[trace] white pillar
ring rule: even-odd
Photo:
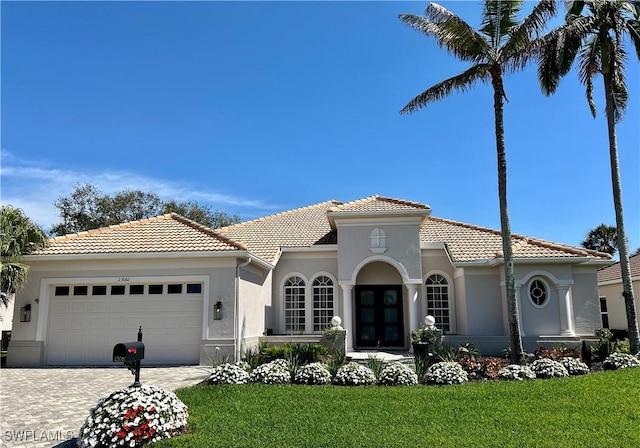
[[[571,295],[571,290],[569,285],[557,285],[559,300],[560,322],[561,335],[566,336],[575,336],[575,333],[573,323],[573,315]]]
[[[339,286],[341,286],[343,294],[343,327],[346,331],[346,348],[348,352],[353,350],[353,336],[354,332],[353,317],[353,296],[352,298],[353,285],[347,285],[343,284]]]
[[[418,330],[420,326],[420,318],[418,302],[418,285],[414,284],[408,284],[406,285],[408,292],[409,316],[410,331]]]

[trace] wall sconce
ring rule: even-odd
[[[30,322],[31,320],[31,304],[26,304],[26,305],[20,308],[20,322]]]
[[[223,302],[219,301],[215,303],[214,308],[214,320],[221,320],[222,318],[222,303]]]

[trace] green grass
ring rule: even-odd
[[[366,387],[242,385],[234,386],[197,386],[180,390],[176,393],[189,406],[189,434],[155,444],[155,447],[416,447],[635,447],[640,446],[640,369],[627,369],[564,379],[536,380],[522,383],[505,381],[467,384],[458,386]]]

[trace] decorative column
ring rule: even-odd
[[[575,336],[575,333],[573,323],[573,315],[571,293],[571,289],[570,285],[555,285],[558,291],[560,318],[560,327],[562,336]]]
[[[420,326],[420,318],[418,302],[418,285],[414,284],[408,284],[406,285],[408,292],[409,318],[410,331],[418,330]]]
[[[341,284],[343,295],[343,327],[346,331],[346,346],[347,352],[353,351],[353,314],[352,307],[353,299],[352,297],[353,285]]]

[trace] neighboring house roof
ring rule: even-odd
[[[174,213],[122,224],[54,238],[49,243],[47,247],[33,253],[32,255],[90,254],[111,253],[177,252],[214,251],[229,251],[246,249],[241,244],[230,241],[215,233],[210,229]]]
[[[622,281],[622,276],[620,262],[616,263],[606,267],[599,270],[597,274],[597,279],[598,283],[608,282],[613,281]],[[631,278],[640,277],[640,254],[636,254],[629,258]]]
[[[331,226],[336,217],[381,215],[417,216],[421,218],[420,242],[424,244],[439,243],[445,245],[453,262],[502,259],[502,245],[500,231],[430,216],[430,206],[419,203],[377,196],[362,199],[346,203],[332,200],[225,227],[213,230],[175,214],[170,214],[53,239],[48,247],[39,251],[35,255],[104,253],[214,251],[246,250],[270,264],[276,260],[281,249],[285,247],[304,248],[327,245],[336,245],[338,232]],[[603,260],[611,259],[609,255],[597,252],[512,234],[514,258],[570,258],[590,257]]]

